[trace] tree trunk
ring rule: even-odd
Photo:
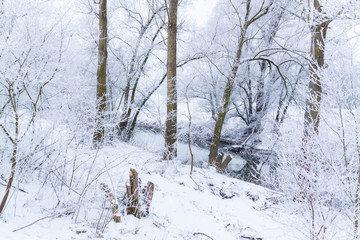
[[[313,188],[316,180],[308,177],[309,176],[316,176],[316,157],[313,156],[313,145],[315,142],[315,136],[317,136],[319,132],[321,98],[322,92],[321,79],[317,72],[322,70],[324,66],[324,59],[325,43],[328,26],[330,24],[331,20],[323,16],[322,10],[318,0],[314,0],[315,15],[313,22],[310,26],[311,34],[311,50],[310,48],[311,61],[309,64],[309,72],[308,97],[306,101],[306,106],[304,116],[304,123],[303,144],[302,148],[303,152],[303,158],[301,159],[300,166],[299,181],[301,185],[301,194],[304,194]]]
[[[16,111],[15,105],[13,105],[15,113],[15,138],[16,139],[12,140],[13,147],[13,151],[11,161],[11,171],[10,175],[6,188],[5,193],[0,205],[0,215],[2,214],[5,208],[6,204],[14,178],[15,178],[15,168],[17,164],[17,159],[16,157],[18,149],[19,128],[19,117]]]
[[[318,74],[319,70],[323,69],[324,65],[324,50],[325,45],[324,42],[326,38],[327,29],[330,22],[328,21],[311,27],[312,32],[311,43],[311,54],[312,62],[310,62],[309,70],[310,74],[310,80],[308,86],[308,97],[306,103],[306,108],[304,116],[304,138],[308,137],[314,134],[318,134],[319,130],[318,129],[320,121],[320,114],[319,112],[320,108],[322,91],[321,80]]]
[[[244,166],[240,171],[240,179],[244,181],[258,184],[260,181],[260,175],[258,169],[259,164],[260,166],[260,158],[256,156],[253,156],[248,158]]]
[[[243,33],[242,36],[240,43],[239,43],[235,61],[233,66],[232,69],[230,77],[228,77],[227,82],[222,100],[221,106],[218,112],[218,116],[215,125],[213,136],[211,141],[209,157],[209,165],[213,165],[216,158],[218,154],[218,150],[220,142],[221,134],[224,121],[227,113],[231,95],[234,84],[235,79],[240,64],[240,60],[242,52],[242,48],[245,40],[245,33]]]
[[[124,90],[124,104],[120,120],[120,122],[118,125],[120,133],[121,136],[123,134],[127,126],[128,122],[128,115],[127,115],[129,107],[129,101],[130,85],[131,79],[128,79],[127,82],[127,84]]]
[[[96,109],[95,123],[95,127],[93,139],[93,143],[95,147],[96,147],[102,144],[104,140],[105,129],[104,126],[105,115],[106,105],[106,82],[107,60],[107,55],[108,57],[107,48],[107,0],[100,0],[99,13],[99,29],[100,31],[98,47],[98,58],[97,81]]]
[[[17,143],[15,143],[13,151],[13,155],[11,159],[12,164],[11,167],[11,172],[5,192],[4,196],[0,205],[0,215],[2,214],[6,205],[7,200],[9,195],[10,190],[12,186],[13,181],[15,177],[15,168],[17,163],[16,159],[17,149]]]
[[[165,149],[163,159],[170,160],[177,157],[177,148],[176,144],[177,138],[177,92],[176,83],[177,79],[176,70],[176,47],[177,25],[177,12],[178,0],[170,0],[170,5],[168,11],[168,38],[167,42],[168,46],[167,55],[167,113],[165,135]]]

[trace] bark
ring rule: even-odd
[[[217,168],[221,165],[224,155],[223,151],[222,153],[221,151],[217,156],[215,160],[215,165]]]
[[[128,134],[128,141],[133,135],[133,133],[135,129],[138,117],[142,109],[153,94],[162,84],[165,80],[167,76],[167,74],[164,74],[164,75],[158,84],[150,91],[146,97],[144,97],[139,107],[137,108],[133,118],[132,119],[130,127]]]
[[[186,95],[186,100],[188,115],[189,122],[188,127],[188,145],[190,156],[191,161],[190,162],[191,165],[190,170],[190,175],[191,175],[193,171],[194,161],[194,156],[192,151],[191,142],[191,132],[192,118],[190,109],[189,102],[187,94]]]
[[[127,82],[126,86],[124,90],[124,101],[123,110],[120,121],[119,125],[119,129],[121,134],[125,131],[128,126],[129,122],[129,118],[131,114],[134,102],[137,85],[148,59],[154,45],[154,41],[155,41],[162,27],[161,25],[152,40],[151,46],[147,52],[146,56],[138,69],[137,65],[138,53],[142,40],[146,32],[149,28],[151,24],[155,17],[161,9],[161,7],[159,10],[154,12],[146,23],[140,27],[140,32],[136,43],[134,52],[131,59],[130,64],[129,70],[127,74]],[[133,83],[133,89],[130,88]],[[131,96],[129,95],[131,90]],[[130,99],[130,105],[129,102],[129,97]]]
[[[318,74],[319,70],[323,69],[324,65],[324,58],[325,42],[328,26],[331,21],[327,21],[320,24],[316,24],[315,26],[311,26],[312,35],[311,40],[311,52],[310,50],[312,60],[309,67],[310,76],[310,80],[308,85],[308,89],[309,93],[306,103],[306,108],[304,116],[304,137],[306,138],[319,133],[320,115],[320,109],[322,93],[322,89],[320,76]]]
[[[131,81],[129,78],[127,81],[127,84],[124,90],[124,99],[123,97],[124,102],[123,111],[121,115],[120,122],[118,127],[119,127],[120,134],[122,134],[126,128],[126,127],[128,123],[128,117],[127,115],[129,107],[129,101],[130,85]]]
[[[297,87],[300,81],[301,76],[301,72],[304,70],[301,68],[298,74],[298,77],[293,87],[290,95],[289,95],[286,100],[285,92],[285,88],[283,88],[280,95],[276,113],[274,126],[273,128],[273,132],[277,134],[279,134],[280,126],[284,121],[287,114],[288,109],[291,103],[294,99],[295,94],[297,89]]]
[[[220,152],[217,156],[213,165],[216,167],[217,172],[222,173],[224,173],[226,169],[226,168],[232,159],[232,156],[229,154],[227,155],[225,159],[224,160],[224,156],[225,156],[223,152]]]
[[[176,146],[177,138],[177,89],[176,84],[177,80],[176,67],[177,69],[176,59],[176,55],[177,51],[176,47],[177,27],[177,14],[178,0],[170,0],[170,5],[168,11],[168,38],[167,42],[168,46],[167,55],[167,113],[165,135],[165,149],[163,157],[164,160],[169,160],[173,159],[177,157],[177,144]]]
[[[261,162],[259,157],[255,156],[250,156],[252,157],[248,157],[246,162],[244,166],[240,171],[240,179],[244,180],[245,181],[255,183],[259,183],[260,181],[260,175],[258,169],[258,165],[259,167]]]
[[[104,139],[105,129],[104,125],[106,105],[106,84],[107,58],[108,54],[107,49],[107,42],[108,38],[107,33],[107,0],[100,0],[99,13],[99,29],[100,31],[98,47],[98,58],[97,81],[96,109],[95,123],[95,127],[93,139],[93,143],[95,147],[99,146],[103,143]]]

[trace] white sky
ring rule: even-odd
[[[212,11],[215,6],[215,4],[220,0],[192,0],[192,1],[186,8],[187,15],[190,21],[195,23],[195,27],[196,26],[200,28],[205,26],[208,20],[211,15]]]

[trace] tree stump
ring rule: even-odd
[[[154,189],[154,184],[152,182],[148,182],[146,190],[146,197],[145,201],[146,209],[146,215],[150,214],[149,213],[149,209],[152,201]]]
[[[221,164],[224,156],[224,153],[222,152],[220,152],[217,156],[215,160],[215,165],[217,168],[220,167]]]
[[[232,157],[229,153],[226,157],[224,161],[223,159],[224,157],[224,153],[222,152],[220,152],[217,156],[215,160],[215,166],[218,172],[220,173],[224,173],[226,168],[232,159]]]
[[[139,203],[139,192],[138,175],[137,171],[134,169],[130,169],[129,178],[130,176],[130,182],[126,184],[126,186],[128,201],[127,213],[128,215],[132,214],[137,217],[140,217],[139,212],[140,214]]]
[[[131,214],[138,218],[140,218],[149,214],[149,210],[151,202],[152,202],[154,189],[154,185],[152,182],[148,182],[146,188],[144,188],[141,192],[140,180],[138,177],[138,172],[134,169],[130,169],[129,176],[130,182],[126,182],[127,205],[127,214],[129,215]],[[142,208],[142,205],[144,205],[145,209]]]
[[[232,159],[232,155],[230,154],[228,154],[225,159],[220,165],[218,168],[218,172],[223,173],[225,172],[225,170]]]

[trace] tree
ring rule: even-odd
[[[241,5],[235,6],[231,0],[229,1],[233,9],[233,11],[238,20],[239,34],[238,38],[239,38],[235,55],[233,58],[233,60],[230,73],[227,75],[223,74],[226,78],[226,84],[223,95],[222,100],[218,112],[217,118],[214,129],[213,134],[211,141],[209,157],[209,164],[212,165],[217,157],[221,137],[222,129],[228,109],[231,97],[232,92],[241,62],[243,52],[243,48],[247,41],[251,39],[247,34],[249,27],[255,22],[261,18],[268,13],[269,9],[273,2],[268,3],[268,5],[265,5],[265,1],[263,1],[259,8],[253,14],[252,9],[252,0],[247,0],[245,6],[245,15],[243,19],[242,18],[239,11]]]
[[[116,70],[120,62],[124,68],[125,76],[122,76],[125,81],[120,81],[120,84],[115,85],[110,80],[110,97],[114,99],[117,104],[116,109],[110,109],[115,112],[114,118],[120,115],[120,119],[114,119],[116,123],[116,129],[122,139],[126,141],[131,139],[139,113],[148,100],[147,94],[153,90],[143,89],[141,82],[146,75],[146,71],[152,60],[153,56],[157,56],[156,49],[163,41],[158,39],[162,32],[165,23],[161,22],[162,15],[166,9],[162,4],[158,5],[147,2],[146,4],[142,3],[141,6],[134,6],[130,2],[129,6],[123,4],[119,7],[127,17],[124,25],[128,25],[125,30],[132,32],[125,38],[121,38],[114,33],[115,37],[111,41],[110,49],[114,46],[127,43],[119,49],[119,53],[112,51],[116,59]],[[145,96],[139,100],[139,95]],[[131,30],[136,28],[136,32]],[[135,36],[131,36],[133,31]],[[158,82],[153,84],[157,86]],[[126,52],[122,48],[126,48]]]
[[[99,0],[99,27],[100,35],[99,33],[98,52],[98,58],[97,81],[96,108],[95,125],[93,139],[93,143],[95,147],[99,146],[104,142],[105,129],[104,125],[106,106],[106,93],[107,61],[108,54],[107,49],[108,36],[107,29],[107,0]]]
[[[147,109],[148,103],[153,95],[167,79],[166,66],[166,40],[163,36],[166,16],[166,7],[163,1],[133,0],[135,1],[121,2],[112,15],[113,18],[120,17],[121,21],[120,26],[117,21],[115,26],[110,25],[111,33],[109,36],[109,60],[108,64],[109,72],[108,80],[107,84],[108,88],[108,99],[109,119],[113,125],[113,136],[118,136],[125,141],[129,141],[133,136],[136,127],[140,121],[138,120],[142,112]],[[194,60],[201,58],[200,56],[191,54],[191,56],[186,56],[181,60],[177,60],[177,68],[181,67]]]
[[[167,111],[165,135],[165,149],[163,159],[170,160],[177,157],[177,148],[176,144],[177,138],[177,92],[176,84],[177,80],[176,70],[177,66],[176,59],[177,48],[176,50],[177,24],[177,14],[178,0],[170,0],[169,8],[167,9],[168,13],[168,21],[167,60]]]
[[[251,65],[252,61],[247,63],[247,81],[242,81],[236,85],[239,89],[239,96],[245,95],[238,104],[235,98],[233,104],[239,117],[243,120],[246,126],[242,131],[242,135],[239,140],[245,145],[247,142],[250,147],[255,147],[260,141],[258,138],[263,129],[262,124],[262,120],[271,106],[271,94],[275,89],[268,86],[274,86],[279,87],[276,82],[280,78],[277,69],[272,69],[268,61],[266,60],[259,60],[255,66]],[[263,45],[261,50],[264,54],[258,55],[259,59],[264,58],[277,53],[275,50],[270,51],[274,46],[274,42],[276,35],[280,29],[280,25],[285,14],[286,7],[281,6],[272,10],[273,14],[270,19],[267,25],[260,29],[262,38],[261,44]],[[256,48],[252,51],[259,51],[258,47],[259,43],[255,43],[253,47],[249,41],[246,48]],[[259,72],[258,76],[253,73]],[[283,81],[279,81],[282,83],[282,87],[284,86]],[[280,61],[284,61],[283,59],[279,59]]]
[[[4,161],[0,160],[7,168],[9,164],[10,173],[0,205],[0,216],[3,212],[9,200],[10,191],[13,187],[16,176],[22,171],[39,167],[39,163],[31,158],[46,147],[45,138],[38,133],[45,127],[37,122],[38,116],[44,110],[45,92],[46,87],[55,79],[60,69],[60,64],[62,60],[63,46],[63,33],[60,29],[61,19],[48,19],[44,16],[36,18],[48,9],[44,3],[25,3],[21,1],[12,1],[15,7],[1,8],[0,21],[2,27],[0,31],[0,43],[3,47],[1,51],[0,72],[1,77],[0,88],[0,143],[4,151]],[[11,161],[6,161],[8,156]],[[10,23],[9,19],[14,19]]]

